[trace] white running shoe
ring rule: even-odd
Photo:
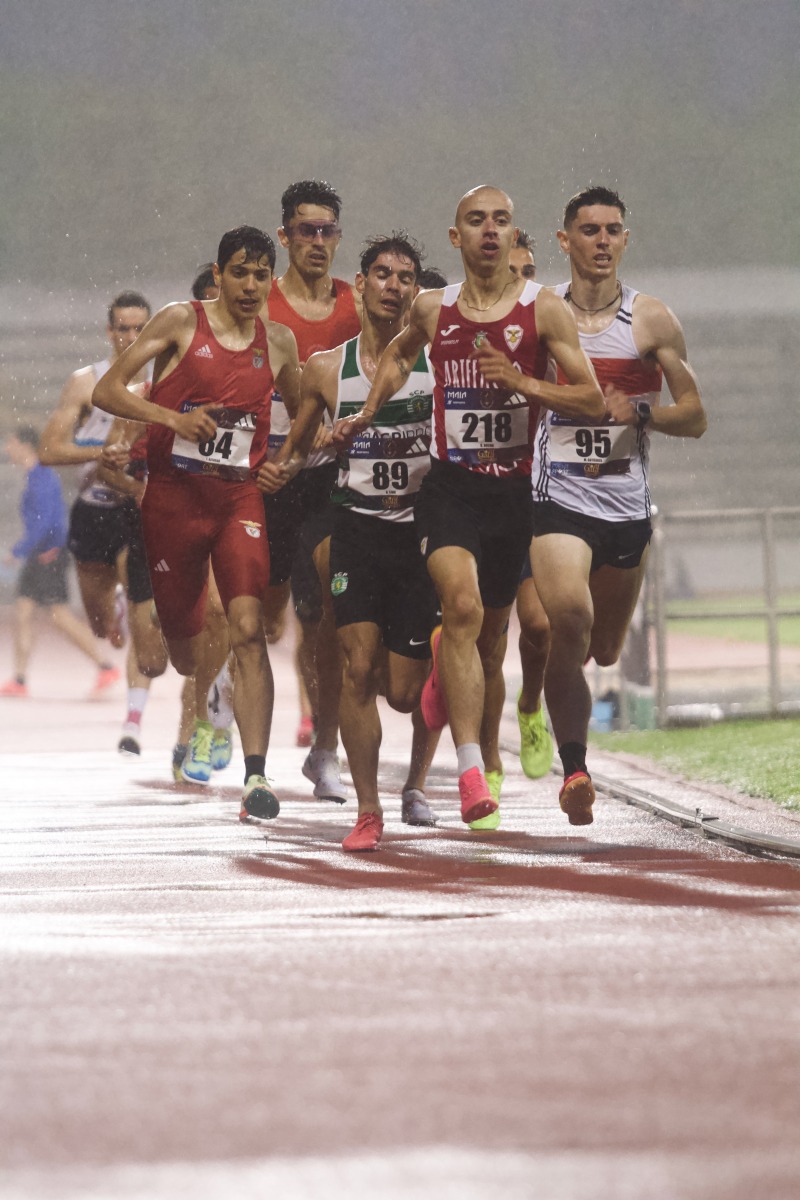
[[[321,749],[311,749],[304,762],[302,769],[303,775],[314,784],[314,796],[320,799],[329,800],[343,805],[349,798],[348,790],[341,780],[339,759],[333,751]]]
[[[403,823],[415,826],[435,826],[438,820],[437,816],[429,806],[422,790],[409,788],[403,791],[401,805],[401,816]]]
[[[215,729],[220,730],[226,730],[231,728],[234,722],[233,703],[233,680],[230,672],[229,661],[226,659],[209,690],[207,698],[208,705],[209,719]]]

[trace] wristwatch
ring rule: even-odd
[[[638,419],[638,427],[640,430],[645,428],[651,419],[652,413],[652,406],[648,401],[640,399],[635,402],[635,409]]]

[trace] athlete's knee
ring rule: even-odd
[[[166,648],[162,643],[159,647],[151,646],[142,651],[137,648],[136,658],[138,667],[141,674],[150,679],[157,678],[164,674],[169,660]]]
[[[389,686],[386,696],[387,703],[395,711],[405,714],[412,713],[419,704],[422,688],[420,684],[409,682],[403,687],[394,684]]]
[[[471,634],[476,640],[483,624],[484,610],[478,592],[461,591],[455,593],[444,600],[442,605],[443,625],[452,633]]]
[[[347,687],[356,702],[360,705],[366,704],[377,697],[380,683],[379,672],[374,664],[363,658],[351,658],[346,660],[344,667],[343,677]]]
[[[185,677],[190,677],[195,674],[196,666],[195,660],[190,646],[183,644],[176,644],[172,643],[168,645],[169,660],[178,674]]]
[[[588,652],[599,666],[604,667],[612,666],[618,662],[622,649],[624,636],[622,640],[601,634],[597,636],[593,630]]]
[[[266,653],[266,637],[263,616],[260,610],[250,611],[228,615],[231,648],[238,659],[244,654],[259,653]]]
[[[556,613],[551,613],[550,619],[551,641],[560,643],[571,642],[581,646],[587,645],[592,631],[592,611],[581,603],[560,608]]]

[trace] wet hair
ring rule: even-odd
[[[108,310],[108,321],[109,327],[112,327],[114,322],[114,313],[116,309],[127,308],[140,308],[145,309],[149,317],[151,314],[151,307],[149,303],[141,293],[131,290],[127,290],[122,292],[112,300]]]
[[[415,282],[418,282],[421,271],[421,260],[423,252],[421,246],[404,231],[393,231],[390,236],[380,235],[372,237],[365,242],[360,261],[360,270],[362,275],[366,276],[370,268],[379,256],[384,253],[393,253],[409,259],[414,265]]]
[[[225,267],[232,257],[242,249],[246,252],[245,262],[259,262],[263,257],[268,260],[270,269],[274,270],[276,259],[275,245],[271,237],[260,229],[246,225],[241,225],[225,233],[219,243],[216,262],[219,271],[223,272]]]
[[[216,287],[213,269],[214,264],[209,262],[200,267],[192,284],[191,291],[195,300],[204,300],[206,290],[212,287]]]
[[[601,205],[618,208],[623,219],[626,213],[626,206],[622,200],[616,192],[603,186],[591,186],[572,196],[566,206],[564,216],[564,226],[565,230],[576,218],[579,210],[583,206]]]
[[[527,231],[520,229],[514,243],[514,248],[524,249],[530,251],[533,255],[535,247],[535,240]]]
[[[40,433],[33,425],[23,424],[12,431],[11,435],[19,442],[30,446],[37,450],[40,440]]]
[[[330,184],[324,181],[310,180],[303,180],[292,184],[285,190],[281,198],[282,214],[282,224],[285,228],[300,206],[306,204],[329,208],[333,211],[335,219],[338,223],[342,201],[340,197]]]
[[[448,286],[448,280],[441,271],[433,267],[425,268],[419,273],[417,281],[421,289],[439,289]]]

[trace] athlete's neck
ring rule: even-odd
[[[460,290],[458,302],[468,316],[479,319],[479,314],[485,313],[502,305],[506,307],[510,301],[512,308],[524,286],[525,281],[518,279],[510,273],[507,262],[497,266],[489,275],[480,275],[470,270],[466,270],[466,279]]]
[[[600,280],[595,280],[579,276],[573,272],[568,291],[568,296],[573,309],[588,316],[611,311],[621,294],[620,286],[616,275]]]
[[[287,301],[294,307],[306,305],[324,305],[327,301],[332,307],[335,302],[335,291],[332,277],[328,274],[322,277],[305,278],[291,262],[286,273],[276,281],[278,287]]]
[[[230,310],[219,300],[206,302],[204,306],[206,316],[212,332],[221,345],[229,349],[247,348],[255,338],[255,316],[244,316]]]
[[[401,330],[403,326],[401,321],[383,322],[374,322],[365,309],[363,315],[363,327],[359,339],[359,350],[362,368],[368,379],[373,380],[381,356],[391,341]]]

